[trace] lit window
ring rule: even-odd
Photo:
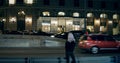
[[[27,4],[33,4],[33,0],[25,0],[23,1]]]
[[[43,12],[43,16],[50,16],[50,12],[46,11],[47,12]]]
[[[32,23],[32,17],[28,16],[27,16],[25,20],[27,24]]]
[[[1,20],[5,22],[6,20],[7,19],[3,19]]]
[[[24,11],[20,11],[19,13],[18,11],[18,15],[25,15],[25,12]]]
[[[13,5],[14,3],[15,5],[16,0],[9,0],[9,4]]]
[[[63,12],[58,12],[59,17],[60,16],[64,16],[66,14]]]
[[[75,17],[79,17],[79,13],[78,12],[74,12],[76,13],[73,13],[74,18]]]
[[[16,17],[10,17],[9,20],[9,22],[16,22],[17,18],[16,20]]]
[[[113,17],[113,19],[118,19],[119,17],[119,15],[118,14],[114,14]]]
[[[109,25],[110,24],[114,23],[112,21],[108,21]]]
[[[104,14],[104,13],[100,15],[100,18],[107,18],[107,14]]]
[[[94,17],[93,13],[87,13],[87,17]]]

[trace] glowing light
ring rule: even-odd
[[[24,0],[26,4],[33,4],[33,0]]]
[[[50,16],[50,12],[46,11],[47,12],[43,12],[43,16]]]
[[[18,12],[19,15],[25,15],[25,12],[23,11]]]
[[[16,0],[9,0],[9,4],[13,4],[11,5],[15,4]]]
[[[104,13],[100,15],[100,18],[107,18],[107,14],[104,14]]]
[[[26,22],[27,24],[32,23],[32,18],[30,17],[26,17]]]
[[[6,21],[6,19],[2,19],[2,21]]]
[[[87,17],[94,17],[93,14],[94,13],[89,13],[88,12]]]
[[[114,23],[112,21],[108,21],[109,25],[110,24]]]
[[[114,14],[113,17],[113,19],[118,19],[119,17],[119,15],[118,14]]]
[[[10,17],[9,21],[12,22],[16,22],[16,17]]]
[[[60,16],[64,16],[66,14],[63,12],[58,12],[59,17]]]
[[[78,12],[74,12],[76,13],[73,13],[74,18],[75,17],[79,17],[79,13]]]

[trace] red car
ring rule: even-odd
[[[95,34],[88,34],[90,35],[85,35],[81,36],[80,40],[79,41],[78,45],[80,49],[84,49],[89,51],[94,54],[99,53],[100,50],[119,50],[120,46],[120,42],[115,40],[112,36],[107,35]]]

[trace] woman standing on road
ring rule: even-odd
[[[76,63],[76,62],[74,54],[75,43],[75,39],[72,33],[70,32],[69,31],[65,45],[65,49],[66,57],[66,63],[69,63],[70,61],[70,56],[72,59],[72,63]]]

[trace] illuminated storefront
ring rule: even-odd
[[[39,17],[38,22],[37,20],[38,26],[37,24],[37,29],[42,29],[42,31],[47,32],[59,33],[60,32],[65,32],[73,30],[82,30],[84,27],[84,19],[82,18],[78,18],[64,17]]]

